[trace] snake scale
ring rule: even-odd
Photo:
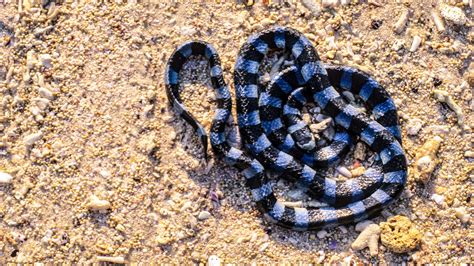
[[[240,49],[234,70],[234,80],[236,99],[238,128],[242,137],[242,149],[231,145],[225,132],[231,118],[232,98],[228,87],[225,83],[218,53],[211,45],[202,41],[192,41],[184,43],[173,52],[166,67],[165,82],[169,103],[179,115],[196,130],[207,156],[208,137],[203,127],[185,108],[180,97],[180,70],[191,55],[203,56],[209,63],[211,82],[216,94],[217,106],[211,126],[209,138],[212,150],[229,164],[238,168],[242,173],[257,207],[269,221],[293,230],[312,230],[360,221],[374,216],[400,195],[404,188],[407,176],[407,162],[401,143],[401,134],[395,105],[386,91],[373,79],[365,73],[349,67],[323,65],[314,47],[302,33],[287,27],[275,27],[252,35]],[[375,155],[375,160],[363,175],[343,182],[325,176],[326,169],[338,162],[349,150],[356,138],[368,145]],[[271,183],[265,172],[270,169],[281,174],[282,178],[302,184],[307,190],[307,194],[324,203],[321,207],[289,207],[275,196]],[[314,138],[302,118],[301,107],[310,102],[320,107],[321,112],[335,120],[337,128],[331,143],[321,149],[316,147]],[[259,70],[265,57],[271,52],[279,50],[290,53],[295,65],[278,73],[266,87],[259,83]],[[348,103],[339,93],[345,90],[355,95],[365,104],[366,113]]]

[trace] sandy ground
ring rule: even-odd
[[[0,169],[14,178],[0,183],[0,265],[9,262],[94,262],[108,260],[119,262],[181,262],[206,263],[210,255],[217,255],[223,263],[277,262],[300,263],[378,263],[425,262],[465,263],[473,261],[472,204],[472,127],[474,122],[472,93],[474,36],[471,21],[441,18],[445,28],[443,33],[435,26],[431,11],[441,12],[441,5],[434,1],[354,1],[349,5],[329,7],[317,14],[295,0],[280,5],[244,7],[235,3],[135,4],[66,1],[56,5],[50,3],[42,8],[34,0],[31,8],[26,4],[19,13],[18,4],[3,0],[0,5],[0,83],[2,108],[0,115]],[[412,169],[406,189],[401,198],[373,221],[378,224],[397,214],[408,216],[422,235],[421,243],[414,249],[404,254],[396,254],[380,242],[377,256],[370,256],[368,249],[352,250],[351,245],[360,233],[351,225],[315,232],[292,232],[267,223],[256,210],[243,183],[243,178],[235,169],[216,159],[206,165],[193,131],[168,108],[163,79],[165,63],[176,46],[190,39],[200,39],[212,43],[220,53],[227,80],[233,91],[232,72],[238,49],[250,35],[272,25],[287,25],[302,31],[314,43],[324,62],[354,66],[369,72],[389,90],[399,109],[405,149],[411,165],[415,165],[418,148],[438,134],[443,140],[433,162],[437,166],[424,182],[415,181]],[[194,62],[198,70],[185,70],[183,75],[194,84],[185,84],[185,101],[194,115],[208,127],[213,113],[212,94],[203,62]],[[470,2],[450,1],[450,6],[458,6],[464,16],[472,20]],[[435,89],[447,92],[456,105],[441,103],[432,95]],[[405,10],[411,11],[407,22],[396,34],[393,27]],[[421,44],[410,51],[415,35],[421,38]],[[457,116],[453,109],[465,117]]]

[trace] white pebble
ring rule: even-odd
[[[338,172],[344,176],[348,178],[351,178],[352,177],[352,173],[345,167],[344,166],[340,166],[336,168],[337,172]]]
[[[373,221],[369,220],[363,220],[365,221],[358,222],[355,227],[355,230],[359,232],[363,231],[365,228],[371,224],[373,224]]]
[[[40,87],[38,90],[38,92],[40,96],[49,100],[53,100],[54,98],[54,97],[53,93],[49,90],[43,87]]]
[[[313,15],[314,16],[316,17],[320,15],[321,11],[321,7],[320,4],[313,0],[301,0],[302,4],[308,9],[310,10]]]
[[[0,172],[0,184],[10,184],[12,182],[13,178],[10,174],[2,172]]]
[[[421,43],[421,37],[417,36],[414,36],[412,44],[409,51],[411,52],[415,52],[417,50]]]
[[[198,219],[201,220],[205,220],[211,217],[211,214],[207,211],[201,211],[198,215]]]
[[[457,7],[451,6],[444,4],[443,3],[440,7],[440,12],[442,17],[447,20],[457,25],[463,25],[467,23],[468,19],[464,13],[463,10]]]
[[[109,256],[96,256],[96,260],[99,262],[108,262],[113,263],[122,264],[126,263],[125,258],[120,256],[111,257]]]
[[[51,68],[52,66],[52,59],[50,55],[48,54],[42,54],[38,57],[40,65],[46,68]]]
[[[98,196],[92,195],[89,199],[87,206],[90,210],[101,211],[105,211],[111,208],[111,206],[110,202],[106,200],[102,200],[97,197]]]
[[[417,118],[416,118],[409,120],[407,127],[407,134],[410,135],[417,135],[418,133],[421,129],[423,125],[423,121]]]
[[[409,17],[410,13],[410,11],[408,10],[404,10],[402,14],[397,21],[394,26],[394,31],[399,34],[402,32],[405,27]]]
[[[43,134],[40,130],[39,132],[31,134],[27,136],[23,139],[24,144],[27,146],[32,146],[34,143],[42,138]]]
[[[210,257],[209,255],[208,262],[208,266],[220,266],[221,264],[220,259],[219,257],[215,255],[211,255]]]
[[[329,233],[325,230],[321,230],[317,232],[317,236],[320,240],[321,239],[325,238],[328,234]]]
[[[185,26],[181,28],[180,31],[181,34],[186,36],[193,35],[197,33],[197,30],[194,28],[190,26]]]
[[[49,106],[50,100],[49,100],[45,98],[34,98],[33,100],[38,108],[43,111]]]
[[[432,194],[431,199],[437,203],[439,205],[443,205],[443,204],[445,201],[445,197],[441,195],[437,194]]]
[[[465,207],[457,207],[459,208],[455,208],[455,213],[456,217],[460,219],[462,221],[460,222],[467,223],[470,219],[470,215],[468,211],[467,211]]]
[[[323,250],[319,250],[321,251],[318,251],[318,254],[319,256],[316,262],[317,264],[321,264],[324,260],[326,256],[325,252]]]
[[[269,242],[265,242],[267,243],[264,243],[260,246],[259,251],[259,252],[263,252],[264,251],[268,248],[269,244]]]
[[[439,12],[433,11],[431,13],[433,21],[438,31],[442,33],[445,32],[445,28],[444,23],[438,13]]]

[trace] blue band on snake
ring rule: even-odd
[[[211,125],[209,138],[212,150],[229,164],[238,168],[243,174],[257,207],[268,220],[281,226],[297,230],[313,230],[356,222],[376,215],[399,196],[405,186],[407,175],[406,159],[401,143],[401,134],[395,105],[386,91],[373,79],[361,71],[348,67],[323,65],[314,47],[302,33],[288,27],[277,27],[254,34],[241,48],[234,69],[234,79],[238,127],[242,137],[242,149],[231,146],[225,132],[232,115],[232,98],[228,87],[224,80],[218,52],[209,44],[201,41],[190,41],[177,48],[169,59],[165,74],[166,91],[170,104],[179,115],[196,130],[201,141],[207,158],[208,137],[203,127],[185,108],[180,97],[180,71],[191,55],[203,56],[209,63],[211,81],[217,97],[217,109]],[[349,150],[355,138],[363,141],[375,154],[375,160],[363,175],[341,182],[327,176],[327,168],[340,161]],[[273,194],[272,183],[264,173],[268,170],[278,172],[282,178],[302,184],[307,188],[307,195],[326,203],[326,206],[307,208],[287,206]],[[302,120],[301,107],[311,102],[321,108],[322,113],[332,118],[337,128],[333,140],[325,147],[317,148],[307,124]],[[267,54],[278,50],[290,53],[296,64],[275,76],[267,86],[261,85],[259,71]],[[346,102],[339,92],[346,90],[354,94],[364,103],[367,113]]]

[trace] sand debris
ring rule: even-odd
[[[469,130],[469,126],[464,124],[465,120],[464,113],[463,115],[462,109],[453,99],[449,94],[447,91],[438,90],[434,90],[433,93],[434,97],[440,102],[445,103],[449,106],[450,109],[454,111],[457,117],[457,121],[459,126],[464,130]]]
[[[357,250],[361,250],[367,247],[369,248],[370,254],[372,256],[376,256],[378,253],[378,242],[380,235],[381,230],[380,229],[379,225],[375,224],[370,224],[361,232],[357,238],[351,245],[352,249]]]
[[[389,218],[387,221],[380,224],[381,234],[381,240],[382,244],[391,250],[397,253],[404,253],[410,251],[414,249],[418,246],[421,241],[422,235],[421,233],[407,217],[399,215]]]
[[[426,183],[428,182],[430,178],[432,173],[439,162],[438,158],[437,153],[443,140],[440,136],[436,136],[431,139],[425,142],[421,148],[419,148],[415,156],[414,171],[414,179],[421,182]]]
[[[90,210],[103,212],[106,211],[111,208],[111,205],[109,201],[100,199],[97,196],[93,195],[89,198],[87,205],[87,206]]]
[[[451,6],[446,4],[441,4],[440,7],[440,13],[443,18],[457,25],[465,25],[468,21],[468,19],[462,10],[458,7]]]
[[[10,173],[1,172],[0,173],[0,184],[10,184],[12,182],[13,178],[14,177],[9,174]]]

